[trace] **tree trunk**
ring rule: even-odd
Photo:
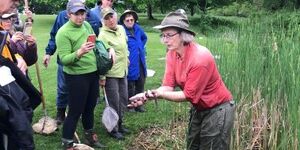
[[[195,10],[194,9],[195,3],[191,2],[190,1],[189,6],[191,14],[192,17],[195,13]]]
[[[149,20],[154,20],[154,18],[152,14],[152,6],[150,2],[148,2],[147,5],[147,15]]]
[[[165,13],[164,10],[163,6],[164,8],[164,0],[160,0],[161,5],[160,6],[160,11],[163,15]]]
[[[199,6],[201,11],[202,11],[206,14],[207,1],[205,0],[199,0],[198,3]]]

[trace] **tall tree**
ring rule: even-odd
[[[207,4],[207,0],[198,0],[198,3],[200,10],[204,12],[205,14],[206,12]]]
[[[148,0],[147,3],[147,16],[149,20],[154,20],[154,18],[152,14],[152,10],[153,12],[152,7],[153,7],[150,1],[151,0]]]
[[[160,4],[161,0],[126,0],[125,3],[127,2],[128,4],[129,2],[132,3],[137,6],[138,9],[142,10],[146,10],[148,19],[152,20],[154,19],[153,15],[153,11],[154,5],[160,6]]]
[[[296,0],[296,4],[295,5],[298,10],[300,7],[300,0]]]

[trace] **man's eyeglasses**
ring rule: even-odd
[[[134,22],[134,19],[126,19],[125,22]]]
[[[167,33],[169,34],[161,34],[160,37],[161,39],[165,39],[163,38],[167,39],[171,39],[169,38],[173,37],[179,33],[177,32],[173,34]]]

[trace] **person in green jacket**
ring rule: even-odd
[[[56,37],[57,48],[60,59],[63,65],[63,70],[66,81],[67,89],[69,93],[68,105],[69,107],[68,113],[63,125],[62,138],[63,148],[70,150],[74,149],[74,144],[73,137],[79,119],[81,115],[85,138],[85,144],[100,148],[107,147],[98,142],[97,136],[93,130],[94,122],[94,110],[99,92],[99,76],[97,72],[96,59],[93,49],[95,48],[95,43],[87,41],[89,35],[94,33],[90,24],[85,21],[86,15],[86,8],[81,0],[70,0],[67,5],[67,10],[69,18],[69,21],[58,30]]]
[[[102,40],[106,47],[107,48],[113,48],[115,51],[115,61],[113,66],[106,75],[106,80],[100,80],[100,84],[105,87],[109,104],[113,108],[114,108],[119,116],[119,120],[118,124],[109,134],[114,138],[118,140],[124,140],[124,135],[130,131],[123,126],[123,120],[124,114],[126,107],[128,98],[127,81],[128,64],[129,60],[128,61],[129,52],[127,46],[127,39],[126,35],[125,30],[121,25],[117,25],[117,14],[112,8],[108,7],[102,9],[101,13],[102,17],[101,21],[102,21],[103,26],[100,30],[99,39]]]

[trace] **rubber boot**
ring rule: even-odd
[[[72,139],[68,139],[62,138],[62,146],[63,150],[74,150],[74,146],[73,148],[74,143]]]
[[[85,142],[83,142],[87,145],[91,146],[92,147],[100,148],[104,148],[108,147],[100,143],[98,139],[96,134],[94,133],[92,129],[88,130],[85,130],[84,135],[85,133]]]
[[[64,121],[65,119],[65,114],[66,108],[57,108],[57,112],[56,117],[57,125],[61,125]]]

